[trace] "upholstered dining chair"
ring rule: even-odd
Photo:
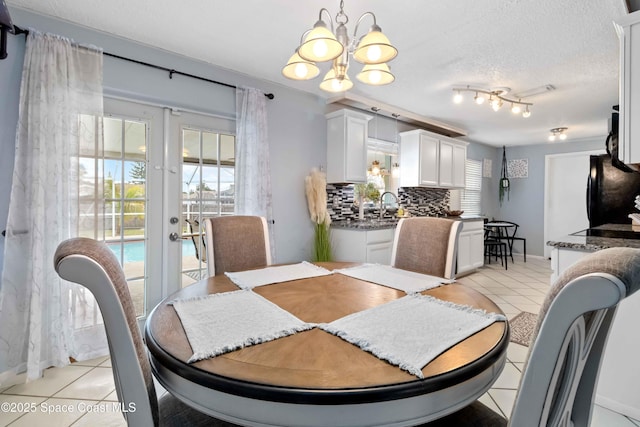
[[[618,303],[638,290],[640,286],[640,249],[624,248],[610,248],[593,253],[581,259],[562,274],[550,289],[540,311],[514,405],[508,424],[505,419],[477,401],[463,409],[448,416],[424,425],[430,427],[461,426],[491,427],[508,425],[514,427],[541,426],[589,426],[596,383],[606,341]]]
[[[235,215],[209,218],[204,219],[208,271],[209,277],[227,272],[235,272],[252,268],[268,266],[272,263],[267,223],[264,217]]]
[[[391,266],[448,279],[455,278],[458,238],[463,222],[431,217],[416,217],[414,218],[404,218],[399,221],[395,233],[392,252]]]
[[[129,426],[235,426],[232,424],[212,418],[189,407],[168,393],[158,401],[153,381],[150,365],[138,325],[130,293],[122,268],[113,253],[104,243],[89,238],[73,238],[60,243],[54,257],[54,267],[61,278],[84,286],[93,294],[101,311],[107,336],[116,391],[121,407],[127,409],[135,405],[135,411],[122,412]]]

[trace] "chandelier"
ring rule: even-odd
[[[350,54],[358,62],[365,64],[360,73],[356,76],[361,82],[371,85],[384,85],[393,82],[395,78],[386,62],[390,61],[397,56],[397,49],[393,46],[377,24],[375,15],[371,12],[364,13],[357,21],[352,38],[349,38],[346,25],[350,19],[344,12],[344,0],[340,4],[340,10],[334,19],[338,27],[335,28],[329,12],[326,8],[322,8],[319,13],[319,18],[312,29],[305,32],[301,38],[301,43],[289,60],[282,72],[285,77],[295,80],[308,80],[316,77],[320,71],[316,63],[321,62],[332,61],[332,67],[326,74],[320,84],[321,89],[330,92],[345,92],[354,86],[348,75]],[[366,35],[357,40],[358,27],[366,16],[372,16],[373,24]],[[323,20],[323,11],[328,16],[331,30]]]
[[[474,100],[479,106],[487,102],[495,112],[499,111],[504,104],[510,104],[512,113],[516,114],[520,114],[525,118],[530,117],[531,113],[529,107],[534,104],[527,102],[523,102],[520,98],[516,99],[512,99],[505,96],[509,89],[507,88],[499,88],[491,90],[473,88],[469,86],[463,87],[452,88],[455,93],[456,92],[453,99],[454,103],[461,103],[463,100],[462,92],[471,92],[475,93]]]

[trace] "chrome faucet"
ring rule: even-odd
[[[384,197],[387,193],[388,194],[392,195],[395,200],[397,206],[399,207],[399,200],[397,196],[393,192],[385,191],[380,197],[380,210],[379,219],[383,219],[384,213],[386,212],[386,208],[384,208]]]

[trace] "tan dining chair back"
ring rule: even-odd
[[[126,279],[122,269],[115,255],[104,243],[89,238],[73,238],[60,243],[54,256],[54,268],[62,279],[79,284],[87,288],[94,296],[102,314],[107,337],[116,392],[128,426],[171,426],[198,425],[231,426],[231,424],[212,418],[189,407],[168,393],[158,401],[153,381],[151,367],[138,325],[136,315]]]
[[[395,233],[392,252],[391,266],[448,279],[455,278],[456,261],[459,235],[462,226],[462,222],[442,218],[424,217],[404,218],[399,221]]]
[[[580,260],[564,272],[550,289],[540,311],[514,405],[508,425],[513,427],[530,426],[590,426],[597,378],[607,339],[617,306],[625,298],[636,292],[640,286],[640,249],[624,248],[611,248],[592,253]],[[498,422],[495,413],[478,402],[465,409],[426,425],[430,427],[459,426],[492,426],[507,425],[506,419]]]
[[[258,267],[268,266],[272,263],[267,223],[265,217],[236,215],[210,218],[204,219],[205,229],[208,272],[209,277],[227,272],[236,272]]]

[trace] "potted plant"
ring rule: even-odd
[[[503,148],[503,155],[501,169],[501,176],[499,184],[499,200],[501,206],[504,199],[505,193],[507,196],[507,200],[509,199],[510,183],[507,174],[507,169],[506,150],[504,145]]]
[[[354,185],[354,202],[356,199],[358,204],[359,210],[359,219],[364,219],[364,204],[365,200],[367,200],[375,203],[380,199],[380,193],[373,183],[369,183],[365,184],[363,183]]]
[[[310,174],[305,179],[305,187],[310,217],[313,222],[315,227],[314,234],[314,241],[312,261],[332,261],[332,251],[330,237],[330,227],[331,219],[328,213],[327,208],[326,175],[314,167]]]

